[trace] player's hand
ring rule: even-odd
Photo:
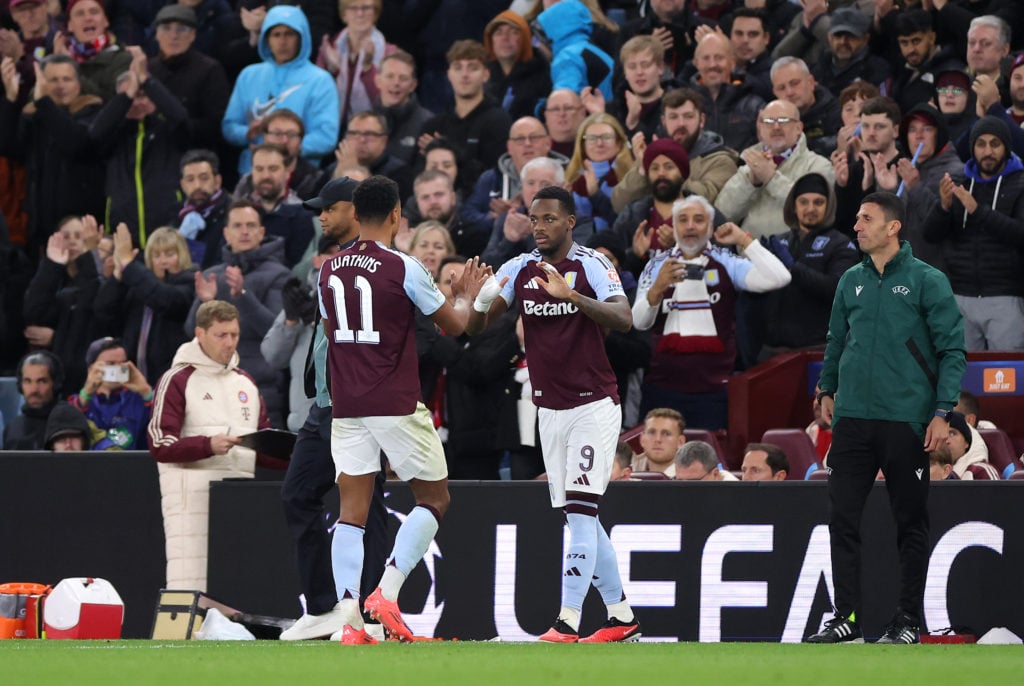
[[[571,296],[573,291],[568,285],[564,278],[553,265],[545,262],[540,262],[539,267],[544,271],[547,276],[547,280],[540,277],[534,277],[533,281],[547,292],[551,296],[561,300],[568,300]]]
[[[453,295],[456,299],[475,299],[486,281],[493,275],[493,268],[480,261],[479,257],[475,257],[466,261],[466,265],[461,278],[456,278],[454,270],[452,272],[452,282],[451,286]]]
[[[214,455],[222,455],[228,452],[234,446],[240,444],[241,438],[237,436],[231,436],[224,434],[218,434],[210,438],[211,450]]]
[[[936,450],[945,443],[949,433],[949,424],[947,420],[937,416],[932,419],[927,428],[924,443],[924,447],[925,451],[930,452]]]
[[[830,396],[823,396],[820,401],[820,409],[821,419],[825,422],[828,427],[832,426],[834,410],[834,398]]]

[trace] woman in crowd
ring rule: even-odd
[[[625,131],[615,117],[605,113],[596,113],[587,117],[579,127],[573,156],[566,171],[566,182],[573,193],[576,204],[577,218],[593,217],[595,232],[609,228],[614,222],[616,215],[611,203],[612,192],[615,186],[635,162],[627,143]]]
[[[194,298],[194,276],[196,269],[193,265],[185,239],[178,231],[167,227],[158,229],[148,238],[143,260],[136,259],[139,250],[132,248],[131,237],[125,224],[119,224],[114,236],[114,274],[100,286],[95,306],[97,320],[103,330],[122,338],[125,349],[149,383],[155,386],[161,376],[170,366],[177,348],[188,339],[184,331],[184,324]]]
[[[442,261],[446,258],[455,254],[455,247],[450,233],[445,226],[439,222],[431,220],[419,224],[414,231],[410,246],[410,254],[421,261],[436,281],[439,277],[439,271]]]
[[[330,38],[325,36],[321,44],[316,64],[328,71],[335,77],[339,98],[341,127],[345,128],[352,114],[373,109],[373,105],[379,100],[379,91],[375,83],[375,78],[383,58],[397,50],[396,46],[386,42],[385,37],[375,26],[382,10],[381,0],[339,0],[339,13],[346,27],[338,34]]]

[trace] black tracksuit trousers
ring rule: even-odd
[[[828,487],[830,503],[829,525],[836,612],[845,617],[861,610],[861,522],[864,506],[879,469],[884,473],[892,513],[897,527],[897,542],[901,572],[898,611],[902,611],[921,624],[923,599],[930,545],[927,503],[929,488],[929,458],[923,447],[923,428],[920,436],[909,423],[841,417],[836,420],[828,462],[829,470]]]

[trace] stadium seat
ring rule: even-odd
[[[813,471],[807,476],[807,480],[823,481],[827,481],[828,477],[828,471],[824,469],[818,469]]]
[[[808,478],[811,473],[820,469],[817,452],[809,437],[803,429],[788,428],[784,429],[770,429],[764,432],[761,442],[777,445],[784,451],[790,464],[790,469],[787,480],[803,480]]]
[[[1024,481],[1024,469],[1019,469],[1011,473],[1008,480],[1020,480]]]
[[[715,433],[704,429],[694,429],[688,428],[683,431],[687,441],[702,441],[711,445],[715,450],[721,464],[725,465],[725,456],[722,450],[721,445]]]
[[[969,465],[968,470],[973,476],[974,480],[1000,480],[998,471],[990,463],[984,462]]]
[[[635,471],[631,473],[631,479],[642,480],[656,481],[669,480],[671,479],[665,474],[661,472],[647,471]]]
[[[1017,470],[1021,465],[1017,462],[1017,453],[1008,435],[1000,429],[980,429],[979,432],[987,445],[989,453],[989,461],[996,469],[1004,480],[1009,478],[1010,474]]]
[[[639,454],[643,452],[643,450],[640,444],[640,438],[644,430],[645,425],[642,423],[621,433],[619,437],[620,441],[627,443],[635,454]]]

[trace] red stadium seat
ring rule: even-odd
[[[817,469],[809,474],[806,480],[827,481],[828,475],[827,470],[823,469]]]
[[[1020,480],[1024,481],[1024,469],[1019,469],[1010,474],[1009,480]]]
[[[683,431],[687,441],[702,441],[711,445],[714,449],[719,459],[719,463],[725,467],[727,467],[724,454],[719,441],[715,433],[704,429],[694,429],[688,428]]]
[[[635,471],[631,473],[631,479],[655,481],[670,480],[670,478],[665,474],[661,472],[649,471]]]
[[[973,475],[974,480],[1000,480],[998,471],[990,463],[984,462],[972,464],[968,467],[968,471]]]
[[[1009,478],[1010,474],[1022,467],[1017,460],[1017,453],[1008,435],[1000,429],[978,429],[987,446],[989,453],[989,461],[996,469],[1004,479]]]
[[[645,425],[642,423],[625,431],[620,434],[619,440],[628,444],[634,453],[635,455],[644,452],[640,444],[640,437],[644,431]]]
[[[815,447],[806,433],[803,429],[788,428],[784,429],[770,429],[764,432],[761,442],[777,445],[784,451],[790,464],[790,469],[787,480],[803,480],[808,478],[811,473],[821,469]]]

